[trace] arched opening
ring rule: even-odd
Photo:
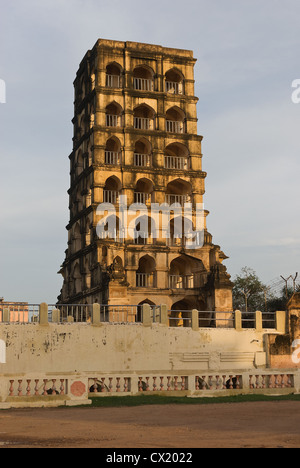
[[[134,165],[138,167],[150,167],[151,165],[152,159],[151,154],[152,156],[152,148],[151,144],[148,139],[142,138],[135,143],[134,154]]]
[[[135,129],[146,130],[154,130],[155,126],[155,111],[149,106],[145,104],[142,104],[134,109],[134,127]]]
[[[134,194],[134,202],[137,203],[141,203],[148,206],[151,202],[155,201],[151,198],[154,194],[154,187],[152,181],[148,179],[144,178],[142,178],[137,182]]]
[[[74,284],[74,290],[75,294],[77,294],[81,292],[82,284],[81,274],[79,265],[77,263],[74,268],[73,276]]]
[[[80,227],[79,223],[76,223],[74,231],[73,243],[74,247],[74,253],[80,251],[82,247],[82,241],[81,236]]]
[[[184,112],[179,107],[175,106],[171,108],[166,112],[166,131],[172,133],[185,133],[185,121],[186,117]]]
[[[120,194],[121,194],[122,186],[121,181],[115,176],[109,177],[106,181],[103,191],[103,202],[105,203],[109,203],[114,204],[118,203]]]
[[[155,287],[156,277],[155,270],[156,272],[156,263],[154,259],[148,255],[144,255],[139,261],[139,265],[138,269],[136,273],[136,287],[151,288]]]
[[[165,168],[169,169],[186,170],[190,170],[189,157],[189,152],[188,148],[184,145],[180,143],[172,143],[166,147],[165,152]]]
[[[76,168],[76,174],[77,176],[81,174],[83,172],[84,168],[84,162],[83,155],[81,150],[79,150],[77,155]]]
[[[101,220],[97,225],[97,234],[100,239],[113,239],[114,241],[118,241],[119,237],[120,229],[120,221],[119,217],[115,215],[111,215],[101,222]]]
[[[166,202],[170,205],[177,203],[182,206],[186,203],[192,203],[192,187],[190,183],[181,179],[177,179],[167,184],[166,197]]]
[[[156,237],[156,225],[154,219],[146,215],[138,217],[135,221],[134,243],[138,245],[142,245],[153,244],[154,240]]]
[[[180,256],[173,260],[170,265],[169,276],[169,289],[194,289],[195,285],[194,271],[195,267],[191,258],[186,256]]]
[[[167,93],[174,94],[184,94],[184,77],[182,73],[178,70],[174,68],[173,68],[166,73],[165,78],[165,89]]]
[[[154,87],[154,74],[153,70],[149,67],[141,65],[141,66],[136,67],[133,72],[133,86],[135,90],[149,91],[153,91]]]
[[[107,139],[105,150],[105,163],[108,165],[121,165],[121,144],[119,139],[115,137],[113,137],[108,140]]]
[[[169,317],[169,325],[172,327],[191,327],[192,317],[192,310],[205,311],[206,309],[204,301],[195,297],[186,297],[173,304],[171,310]],[[204,320],[199,320],[199,326],[202,327],[209,326],[210,322],[210,313],[204,314],[203,313],[198,315]]]
[[[194,226],[191,220],[182,216],[179,216],[172,219],[169,224],[168,228],[168,232],[167,245],[172,246],[180,247],[185,247],[187,239],[189,239],[196,234],[194,234]]]
[[[146,304],[150,305],[150,307],[152,310],[152,314],[155,314],[156,307],[155,303],[154,303],[148,299],[145,299],[145,300],[139,303],[137,309],[136,322],[138,322],[139,323],[143,321],[143,305]],[[153,321],[155,321],[154,319]]]
[[[106,68],[106,87],[113,88],[121,88],[122,86],[122,68],[118,63],[114,62],[109,64],[108,64]]]
[[[106,126],[113,127],[121,127],[122,125],[122,118],[123,110],[121,106],[117,103],[115,102],[111,102],[106,108]]]

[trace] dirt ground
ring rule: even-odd
[[[7,448],[183,448],[255,448],[259,447],[272,448],[300,448],[300,402],[283,402],[268,402],[200,405],[177,405],[128,407],[118,408],[68,408],[46,409],[23,409],[0,411],[0,448]]]

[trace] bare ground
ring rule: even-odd
[[[255,448],[259,447],[272,448],[300,448],[300,402],[284,402],[268,402],[197,405],[168,405],[113,408],[73,408],[9,410],[0,412],[0,448],[6,448],[183,448]]]

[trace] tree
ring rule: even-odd
[[[269,294],[268,288],[261,282],[254,270],[248,267],[243,267],[240,274],[236,276],[234,281],[233,294],[233,302],[235,310],[240,310],[245,312],[252,311],[261,310],[261,311],[265,310]]]

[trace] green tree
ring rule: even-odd
[[[240,274],[236,276],[234,280],[233,295],[233,304],[235,310],[240,310],[246,312],[259,310],[264,311],[269,297],[269,293],[268,289],[260,280],[254,270],[248,267],[243,267]]]

